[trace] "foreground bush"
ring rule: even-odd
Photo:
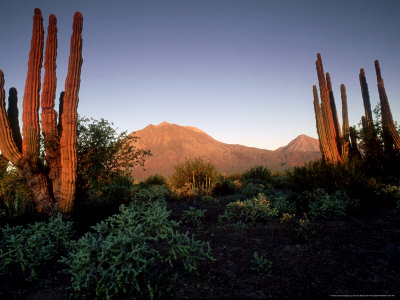
[[[19,283],[21,284],[25,281],[29,282],[49,276],[46,272],[54,266],[59,258],[66,253],[69,244],[73,234],[71,222],[63,222],[60,216],[50,218],[49,222],[38,222],[24,226],[17,226],[11,227],[7,225],[2,231],[2,238],[0,242],[0,271],[6,271],[11,279],[23,281]]]
[[[322,189],[317,189],[311,192],[304,192],[301,196],[303,202],[308,202],[308,215],[313,219],[327,219],[336,217],[341,216],[345,216],[351,210],[358,207],[360,201],[352,199],[343,191],[337,191],[333,193],[329,193]]]
[[[0,209],[3,215],[7,217],[14,217],[23,216],[36,211],[32,196],[28,188],[25,180],[16,168],[12,168],[7,170],[0,174]],[[3,168],[6,169],[7,165]]]
[[[172,295],[178,276],[181,280],[184,273],[195,274],[200,261],[213,259],[210,255],[211,250],[207,243],[190,238],[187,233],[183,235],[176,230],[178,223],[168,219],[169,214],[164,201],[146,202],[133,202],[129,207],[121,206],[121,212],[92,227],[93,231],[86,234],[77,241],[73,249],[63,260],[67,267],[67,272],[70,276],[72,288],[78,296],[94,296],[102,298],[118,298],[122,297],[137,298],[151,298]]]
[[[267,200],[265,194],[260,194],[256,197],[243,201],[239,200],[228,204],[223,214],[219,216],[218,220],[222,224],[232,224],[240,222],[254,224],[261,221],[267,221],[271,217],[278,215],[278,210],[275,208],[273,208],[271,202]]]

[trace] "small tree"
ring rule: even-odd
[[[139,138],[133,134],[128,136],[126,131],[118,133],[116,129],[112,127],[113,123],[103,119],[98,120],[78,117],[77,140],[78,166],[78,185],[79,189],[87,190],[89,188],[99,188],[109,184],[119,177],[124,176],[130,176],[131,169],[137,166],[144,167],[145,157],[151,155],[151,150],[137,149],[134,144]]]

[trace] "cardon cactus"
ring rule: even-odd
[[[400,150],[400,138],[393,120],[391,111],[384,85],[378,60],[375,60],[375,66],[377,78],[377,83],[380,101],[381,109],[382,122],[383,136],[383,140],[385,152],[393,152],[393,146],[398,150]]]
[[[359,77],[364,108],[365,112],[365,116],[363,117],[362,122],[364,137],[364,144],[365,156],[376,160],[380,156],[381,152],[381,146],[378,137],[376,128],[373,121],[369,92],[365,72],[361,67]]]
[[[325,78],[321,56],[318,52],[316,66],[319,84],[321,103],[320,116],[317,116],[317,110],[315,106],[320,104],[316,102],[316,96],[315,94],[316,88],[314,88],[314,106],[316,113],[316,119],[321,119],[317,123],[317,129],[321,145],[327,144],[325,146],[321,146],[324,152],[323,153],[323,158],[329,163],[344,163],[341,153],[340,140],[341,142],[340,126],[337,118],[336,107],[334,103],[333,94],[330,90],[331,86],[330,77],[327,72],[327,78]]]
[[[349,125],[348,117],[347,98],[346,89],[344,84],[341,84],[340,88],[341,92],[342,106],[342,117],[343,121],[342,128],[342,135],[343,133],[341,144],[341,152],[343,160],[347,162],[349,154],[350,147],[349,136],[350,136]]]
[[[55,15],[50,15],[47,36],[45,56],[45,71],[42,95],[40,100],[41,81],[40,82],[43,57],[44,39],[43,21],[40,9],[35,9],[33,20],[33,27],[23,105],[22,150],[18,125],[18,110],[15,114],[17,97],[16,90],[10,90],[9,105],[9,111],[7,116],[5,109],[4,76],[0,69],[0,148],[3,156],[13,164],[20,169],[30,188],[39,211],[51,214],[58,210],[66,213],[71,210],[75,195],[75,185],[77,174],[76,132],[78,97],[82,59],[82,15],[77,11],[74,16],[68,72],[65,85],[65,97],[60,103],[60,121],[57,125],[57,114],[54,108],[56,84],[57,30]],[[45,165],[39,158],[40,137],[39,114],[39,108],[41,104],[42,130],[45,144],[46,160]]]

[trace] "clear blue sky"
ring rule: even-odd
[[[374,60],[379,59],[394,119],[400,121],[400,35],[400,1],[322,1],[235,0],[129,1],[74,0],[66,1],[2,0],[0,4],[0,68],[4,71],[7,91],[12,86],[18,88],[21,112],[32,26],[33,8],[41,7],[46,31],[50,12],[58,18],[57,97],[64,87],[68,60],[73,13],[80,10],[83,15],[83,62],[78,112],[83,116],[106,119],[113,122],[119,129],[131,131],[165,121],[178,124],[195,126],[221,141],[269,149],[276,149],[302,133],[316,137],[312,90],[312,86],[317,83],[315,64],[317,51],[322,54],[325,70],[331,74],[339,115],[341,110],[339,85],[343,82],[347,87],[350,124],[357,124],[363,113],[363,108],[358,76],[360,67],[365,68],[373,106],[378,102]]]

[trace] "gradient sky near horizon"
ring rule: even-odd
[[[357,124],[364,112],[358,76],[360,68],[365,69],[373,107],[378,101],[374,60],[379,59],[383,77],[394,119],[400,121],[400,37],[400,0],[371,1],[336,1],[209,0],[112,1],[94,0],[76,1],[2,0],[0,4],[0,67],[5,75],[5,89],[16,87],[19,94],[19,105],[21,113],[32,27],[33,11],[35,7],[41,8],[46,32],[50,13],[54,13],[58,20],[57,99],[64,86],[67,69],[73,13],[80,10],[83,15],[83,61],[78,112],[82,116],[107,119],[121,130],[134,131],[163,121],[197,127],[221,142],[257,147],[272,150],[284,145],[301,133],[317,138],[314,116],[312,86],[318,83],[315,68],[316,53],[321,52],[325,71],[331,75],[339,115],[341,115],[340,84],[344,83],[347,89],[350,126]]]

